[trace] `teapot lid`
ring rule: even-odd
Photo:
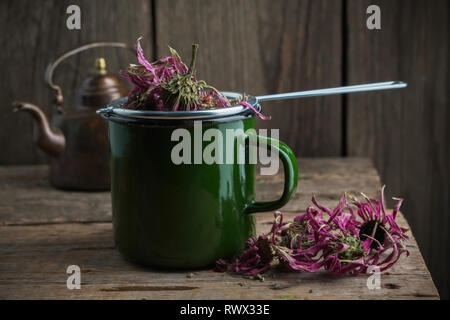
[[[77,99],[78,104],[85,107],[93,107],[97,108],[106,105],[111,101],[124,96],[127,94],[127,90],[122,82],[117,75],[108,73],[106,67],[106,62],[104,58],[97,58],[95,62],[95,72],[91,74],[85,79],[84,79],[78,92]]]

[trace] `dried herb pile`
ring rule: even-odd
[[[225,272],[225,271],[252,276],[259,275],[269,270],[279,268],[286,270],[310,272],[315,272],[322,269],[337,275],[351,274],[356,275],[369,272],[369,267],[378,267],[380,272],[389,269],[397,262],[402,254],[410,255],[405,245],[408,239],[407,230],[397,225],[396,218],[403,200],[395,198],[395,205],[392,213],[388,214],[385,207],[384,190],[383,186],[380,200],[372,199],[362,194],[364,201],[360,201],[355,198],[350,203],[345,193],[336,208],[330,209],[318,203],[316,198],[312,197],[313,206],[308,207],[305,213],[296,217],[292,222],[284,222],[282,214],[277,211],[270,233],[261,235],[257,238],[252,237],[248,239],[245,245],[245,250],[240,257],[231,261],[219,260],[216,264],[216,271]]]
[[[266,119],[262,114],[246,101],[245,94],[241,100],[229,100],[215,88],[207,84],[205,81],[196,79],[196,64],[198,45],[194,44],[192,47],[192,56],[189,68],[183,63],[179,55],[174,49],[169,47],[170,55],[161,59],[151,63],[145,58],[140,42],[141,38],[139,38],[136,43],[135,48],[138,64],[131,64],[127,70],[121,70],[121,75],[136,87],[129,93],[127,103],[123,106],[128,109],[143,110],[168,111],[192,111],[216,108],[223,108],[233,106],[238,104],[251,109],[261,118]]]

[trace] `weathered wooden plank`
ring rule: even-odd
[[[111,215],[110,192],[81,192],[63,191],[50,187],[48,179],[48,168],[45,164],[40,166],[28,166],[0,167],[0,224],[25,224],[48,223],[58,223],[70,221],[111,221]]]
[[[69,223],[35,226],[0,226],[0,299],[194,299],[435,299],[439,297],[413,238],[408,246],[411,254],[408,258],[402,258],[394,268],[381,276],[381,290],[371,290],[367,289],[367,275],[352,277],[336,277],[323,273],[310,274],[306,273],[276,273],[271,276],[267,276],[264,282],[249,279],[239,276],[213,272],[212,270],[192,270],[167,272],[136,266],[123,260],[113,245],[112,227],[110,223],[98,223],[78,224]],[[67,275],[65,271],[68,265],[79,265],[81,269],[81,290],[68,290],[66,286]],[[271,214],[259,214],[258,218],[257,233],[266,232],[270,229]],[[400,216],[400,225],[407,226],[406,221]],[[292,219],[296,214],[286,214],[286,219]]]
[[[449,239],[450,195],[450,156],[449,151],[450,115],[448,111],[449,97],[449,46],[449,1],[426,1],[376,1],[381,8],[382,30],[369,31],[366,27],[366,8],[374,3],[365,1],[349,1],[347,14],[348,20],[348,81],[352,83],[397,79],[408,82],[409,88],[400,91],[348,96],[348,155],[353,156],[371,156],[381,175],[382,181],[389,186],[388,194],[397,194],[405,198],[404,211],[415,232],[423,253],[443,297],[449,298],[450,278],[448,272],[450,265]]]
[[[86,0],[70,0],[37,2],[21,0],[0,1],[0,25],[3,35],[0,39],[1,50],[0,55],[0,68],[4,76],[0,93],[0,144],[2,148],[0,155],[0,164],[29,164],[46,162],[46,156],[35,147],[32,141],[33,125],[31,118],[26,115],[12,113],[11,101],[19,99],[32,102],[42,107],[48,115],[56,110],[52,105],[54,94],[43,81],[46,66],[61,54],[84,44],[96,41],[114,41],[132,43],[141,34],[146,40],[143,44],[145,51],[152,55],[152,23],[151,0],[135,0],[131,5],[127,1],[113,0],[90,1]],[[99,48],[82,53],[63,62],[55,72],[54,82],[62,86],[66,105],[73,105],[75,91],[80,85],[81,80],[93,70],[95,58],[101,56],[106,58],[108,69],[112,72],[127,66],[130,61],[135,61],[132,53],[124,49],[110,48]],[[73,4],[81,6],[81,30],[68,30],[66,26],[66,8]]]
[[[108,299],[212,299],[251,299],[390,299],[439,298],[414,240],[408,245],[412,255],[382,277],[382,289],[377,291],[368,290],[366,286],[367,276],[338,278],[323,274],[300,274],[282,273],[267,278],[265,283],[226,274],[220,274],[207,270],[192,270],[168,273],[139,267],[125,262],[114,248],[111,223],[87,223],[91,221],[109,220],[111,216],[104,216],[109,200],[109,193],[72,193],[55,190],[48,187],[45,166],[26,167],[0,167],[0,212],[4,226],[0,226],[0,298],[25,298],[29,299],[56,298],[81,299],[85,298]],[[299,159],[302,174],[300,182],[302,187],[290,204],[283,209],[287,218],[291,219],[309,204],[309,197],[312,192],[317,192],[321,201],[331,206],[335,204],[343,191],[364,191],[374,196],[380,188],[379,178],[370,161],[366,159]],[[282,188],[282,175],[258,177],[257,189],[262,198],[273,197],[272,190]],[[78,264],[82,271],[82,291],[72,291],[65,287],[67,265]],[[272,217],[270,213],[258,214],[258,233],[268,231]],[[9,208],[18,208],[11,221],[11,215],[5,215],[9,198],[16,199],[9,204]],[[35,195],[30,198],[18,198],[19,193]],[[17,212],[29,212],[28,216],[17,214]],[[85,223],[63,223],[71,220]],[[8,189],[16,192],[5,193]],[[401,224],[406,225],[402,217]]]
[[[0,225],[75,222],[111,221],[110,192],[70,192],[58,190],[50,187],[48,181],[48,168],[44,166],[15,166],[13,167],[0,167]],[[291,201],[282,209],[290,211],[302,211],[309,205],[312,194],[316,194],[323,203],[330,206],[335,205],[344,192],[355,194],[362,192],[375,196],[379,190],[380,184],[377,173],[370,161],[362,158],[346,159],[339,158],[329,159],[313,159],[306,158],[299,159],[300,177],[298,190]],[[280,172],[277,176],[257,176],[256,198],[263,200],[274,199],[280,195],[283,187],[283,176]]]
[[[339,85],[341,81],[341,23],[342,3],[338,1],[314,0],[299,0],[281,1],[259,0],[185,1],[181,0],[163,1],[155,1],[157,55],[161,56],[168,53],[167,45],[174,46],[185,60],[189,61],[192,42],[200,44],[198,56],[197,75],[220,90],[236,91],[256,95],[312,89]],[[271,121],[258,121],[259,127],[280,129],[280,138],[290,145],[298,156],[336,156],[341,154],[341,98],[336,96],[310,99],[263,103],[264,114],[273,116]]]

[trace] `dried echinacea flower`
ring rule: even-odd
[[[191,111],[216,108],[224,108],[239,104],[246,108],[250,108],[261,118],[265,120],[269,118],[262,115],[257,109],[247,102],[245,95],[240,99],[230,101],[215,88],[209,85],[204,80],[197,80],[195,76],[195,69],[198,45],[194,44],[192,47],[192,54],[191,63],[189,69],[182,61],[178,54],[174,49],[169,47],[171,55],[151,63],[145,57],[140,42],[141,38],[138,38],[135,48],[138,64],[131,64],[127,70],[122,70],[121,75],[136,87],[129,93],[127,103],[123,106],[126,108],[140,110],[175,111]]]
[[[198,45],[194,44],[192,48],[192,57],[190,66],[188,70],[185,74],[176,73],[167,81],[162,81],[160,85],[162,89],[161,94],[161,98],[165,107],[174,111],[183,110],[188,111],[192,110],[207,109],[217,107],[227,107],[231,106],[230,102],[213,87],[208,85],[204,80],[196,80],[195,75],[195,69]]]
[[[339,203],[333,210],[319,204],[316,198],[312,198],[313,206],[308,207],[305,213],[296,217],[293,222],[283,222],[283,217],[280,212],[276,212],[274,221],[270,232],[257,239],[264,239],[267,246],[263,251],[271,253],[270,264],[261,264],[261,246],[257,247],[253,246],[253,251],[246,251],[242,256],[231,263],[221,260],[222,270],[254,275],[266,271],[275,266],[280,266],[284,269],[296,271],[314,272],[323,269],[337,275],[367,273],[369,267],[374,266],[378,267],[383,271],[393,266],[403,253],[410,255],[405,246],[408,239],[407,230],[398,226],[396,219],[402,200],[395,198],[396,203],[391,214],[386,213],[383,186],[380,201],[363,196],[365,201],[355,200],[350,204],[345,193]],[[255,244],[253,240],[249,242]]]
[[[183,74],[187,73],[188,69],[174,49],[170,48],[171,55],[151,63],[145,57],[140,43],[141,37],[136,42],[135,48],[136,56],[139,64],[131,64],[127,70],[121,70],[121,74],[128,82],[132,83],[135,87],[128,95],[128,101],[125,107],[133,109],[149,109],[160,110],[163,108],[160,96],[161,89],[159,87],[162,82],[170,80],[174,74]]]
[[[221,272],[227,271],[247,275],[256,275],[264,272],[270,269],[273,258],[273,254],[268,239],[264,236],[260,236],[257,240],[252,237],[247,240],[244,251],[241,256],[230,263],[222,259],[217,261],[215,270]]]
[[[359,235],[364,247],[368,253],[372,253],[367,258],[367,264],[378,266],[383,271],[393,266],[398,260],[403,252],[410,255],[404,243],[409,239],[406,233],[408,230],[399,226],[396,221],[397,215],[404,199],[394,198],[395,202],[392,213],[387,214],[385,206],[384,189],[384,185],[381,192],[381,200],[371,199],[363,194],[366,202],[359,201],[355,199],[354,204],[358,207],[357,214],[363,221],[359,231]],[[381,256],[389,251],[390,253],[384,260]]]

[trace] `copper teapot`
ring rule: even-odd
[[[59,63],[68,57],[87,49],[107,46],[129,48],[126,44],[113,42],[96,42],[74,49],[61,56],[47,67],[45,78],[48,85],[56,91],[56,99],[57,113],[52,117],[51,126],[44,112],[37,106],[28,102],[14,101],[14,111],[22,111],[31,114],[36,123],[34,138],[39,148],[51,156],[50,165],[50,183],[57,188],[72,190],[108,190],[110,186],[109,151],[107,129],[107,123],[96,114],[97,109],[106,105],[110,102],[126,95],[127,89],[116,75],[106,72],[106,61],[102,58],[95,60],[96,71],[85,79],[78,90],[75,107],[62,107],[63,97],[61,88],[53,83],[52,78],[54,70]]]

